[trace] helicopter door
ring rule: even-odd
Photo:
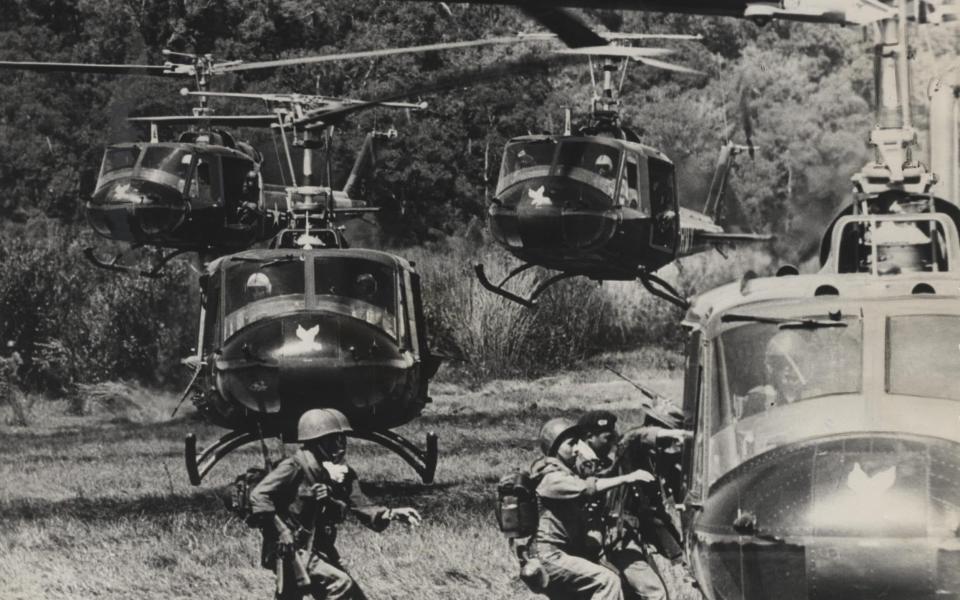
[[[199,156],[196,161],[190,185],[190,192],[189,196],[193,204],[193,209],[207,208],[221,204],[222,199],[219,161],[216,157],[208,156]]]
[[[706,450],[706,441],[708,436],[704,434],[704,416],[705,412],[704,391],[704,363],[702,354],[704,350],[701,340],[701,331],[694,331],[687,342],[687,362],[685,373],[683,403],[684,422],[683,427],[694,432],[694,438],[684,442],[682,465],[684,491],[677,490],[678,495],[683,494],[685,498],[676,498],[677,501],[687,501],[696,503],[702,501]]]
[[[202,306],[204,317],[201,345],[203,356],[209,355],[221,345],[220,335],[221,331],[220,325],[221,321],[220,316],[221,294],[222,287],[221,283],[222,271],[218,271],[207,277],[203,277],[201,282],[202,292]]]
[[[620,203],[624,207],[640,211],[639,177],[638,179],[638,163],[635,156],[629,154],[624,168],[625,175],[621,184],[620,193],[621,199]]]
[[[231,157],[221,157],[223,180],[223,200],[226,211],[226,225],[244,225],[240,219],[242,206],[246,203],[257,204],[257,199],[258,188],[254,166],[251,162],[243,159]]]
[[[672,254],[676,248],[679,231],[679,223],[674,168],[670,163],[651,157],[648,161],[648,171],[650,195],[651,214],[653,221],[650,244],[654,248],[659,249]]]
[[[407,335],[405,340],[409,345],[408,347],[417,359],[421,354],[420,350],[419,329],[416,317],[416,301],[413,290],[413,284],[411,273],[406,270],[402,270],[402,276],[404,281],[403,312],[403,316],[407,324],[406,331]]]

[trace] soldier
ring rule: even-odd
[[[663,554],[672,559],[680,556],[679,534],[670,522],[663,505],[664,497],[655,478],[651,477],[642,489],[612,491],[608,496],[604,512],[612,515],[616,526],[613,531],[604,532],[605,558],[622,576],[626,597],[641,600],[659,600],[666,597],[664,585],[649,559],[644,544],[652,544]],[[621,438],[617,428],[617,416],[608,411],[596,410],[583,414],[577,424],[584,441],[599,457],[599,475],[611,475],[640,468],[652,473],[656,467],[655,457],[658,443],[672,445],[683,441],[687,434],[683,430],[649,426],[633,429]],[[635,494],[628,504],[626,492]]]
[[[531,543],[531,556],[539,560],[542,566],[544,591],[551,598],[609,600],[623,599],[620,578],[611,570],[599,564],[597,555],[591,548],[589,533],[591,522],[588,504],[605,491],[630,483],[654,480],[648,471],[638,470],[621,476],[600,478],[581,476],[595,469],[596,456],[580,438],[577,425],[568,419],[556,418],[545,423],[541,429],[539,439],[544,456],[533,463],[530,470],[531,477],[538,482],[536,490],[539,506],[539,520],[537,530]]]
[[[343,413],[333,409],[312,409],[302,414],[298,426],[298,439],[304,445],[297,453],[279,463],[250,493],[251,508],[256,521],[267,526],[272,524],[276,532],[276,555],[284,560],[278,561],[278,597],[300,598],[298,586],[315,597],[328,600],[365,598],[363,592],[342,566],[335,545],[337,526],[349,511],[368,527],[381,532],[391,521],[398,520],[414,526],[420,524],[421,516],[412,508],[391,509],[373,504],[360,490],[356,473],[345,464],[346,440],[344,433],[353,430]],[[285,579],[292,575],[297,580],[295,585]]]

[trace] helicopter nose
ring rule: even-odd
[[[243,410],[258,412],[300,414],[309,408],[333,407],[356,415],[358,410],[379,409],[386,414],[394,407],[385,406],[402,385],[414,360],[402,352],[390,334],[361,320],[346,315],[323,311],[301,311],[292,314],[263,319],[238,330],[226,341],[216,362],[218,387],[222,395]]]
[[[784,446],[754,458],[721,477],[712,488],[692,540],[695,558],[709,574],[709,583],[721,598],[759,599],[764,598],[844,599],[891,598],[955,598],[960,596],[960,444],[940,439],[901,435],[874,434],[831,437]]]
[[[619,213],[609,197],[597,189],[578,181],[564,180],[558,181],[554,178],[537,178],[522,183],[507,191],[490,208],[490,222],[493,235],[502,244],[512,249],[537,250],[587,250],[603,244],[614,235],[619,221]]]
[[[111,239],[132,242],[153,242],[162,241],[164,236],[174,231],[185,219],[189,207],[178,190],[169,186],[145,180],[125,179],[112,182],[97,190],[87,205],[87,217],[91,225],[98,234]]]

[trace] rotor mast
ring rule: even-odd
[[[874,72],[876,125],[870,135],[870,143],[875,149],[874,162],[868,164],[852,178],[856,191],[868,198],[885,191],[898,190],[914,194],[929,193],[936,178],[926,167],[914,159],[914,150],[917,145],[917,133],[912,123],[908,33],[908,14],[905,2],[893,0],[897,10],[896,14],[879,21],[875,26]]]

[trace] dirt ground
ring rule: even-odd
[[[139,390],[119,402],[88,402],[89,416],[65,416],[65,402],[35,402],[30,427],[0,426],[0,598],[150,598],[260,599],[272,597],[273,574],[258,567],[259,535],[223,510],[222,488],[244,469],[261,462],[256,448],[248,448],[223,461],[200,487],[190,486],[182,463],[184,434],[195,431],[203,445],[223,432],[199,421],[187,409],[172,419],[168,418],[176,399],[170,394],[152,394]],[[339,546],[346,563],[371,598],[466,599],[535,599],[516,578],[518,568],[493,517],[494,484],[501,474],[526,465],[537,455],[535,436],[542,421],[557,415],[577,416],[585,407],[602,407],[616,412],[624,424],[639,422],[641,396],[630,385],[599,367],[530,382],[497,381],[473,391],[448,383],[432,386],[433,401],[422,417],[400,430],[421,445],[427,431],[439,433],[441,457],[435,484],[424,487],[403,462],[378,446],[351,440],[348,457],[372,498],[390,506],[414,506],[425,516],[424,525],[414,530],[396,524],[380,535],[348,521],[341,531]],[[679,364],[661,364],[655,369],[639,357],[619,356],[615,361],[626,374],[674,399],[680,396]],[[663,564],[674,600],[698,599],[681,568]]]

